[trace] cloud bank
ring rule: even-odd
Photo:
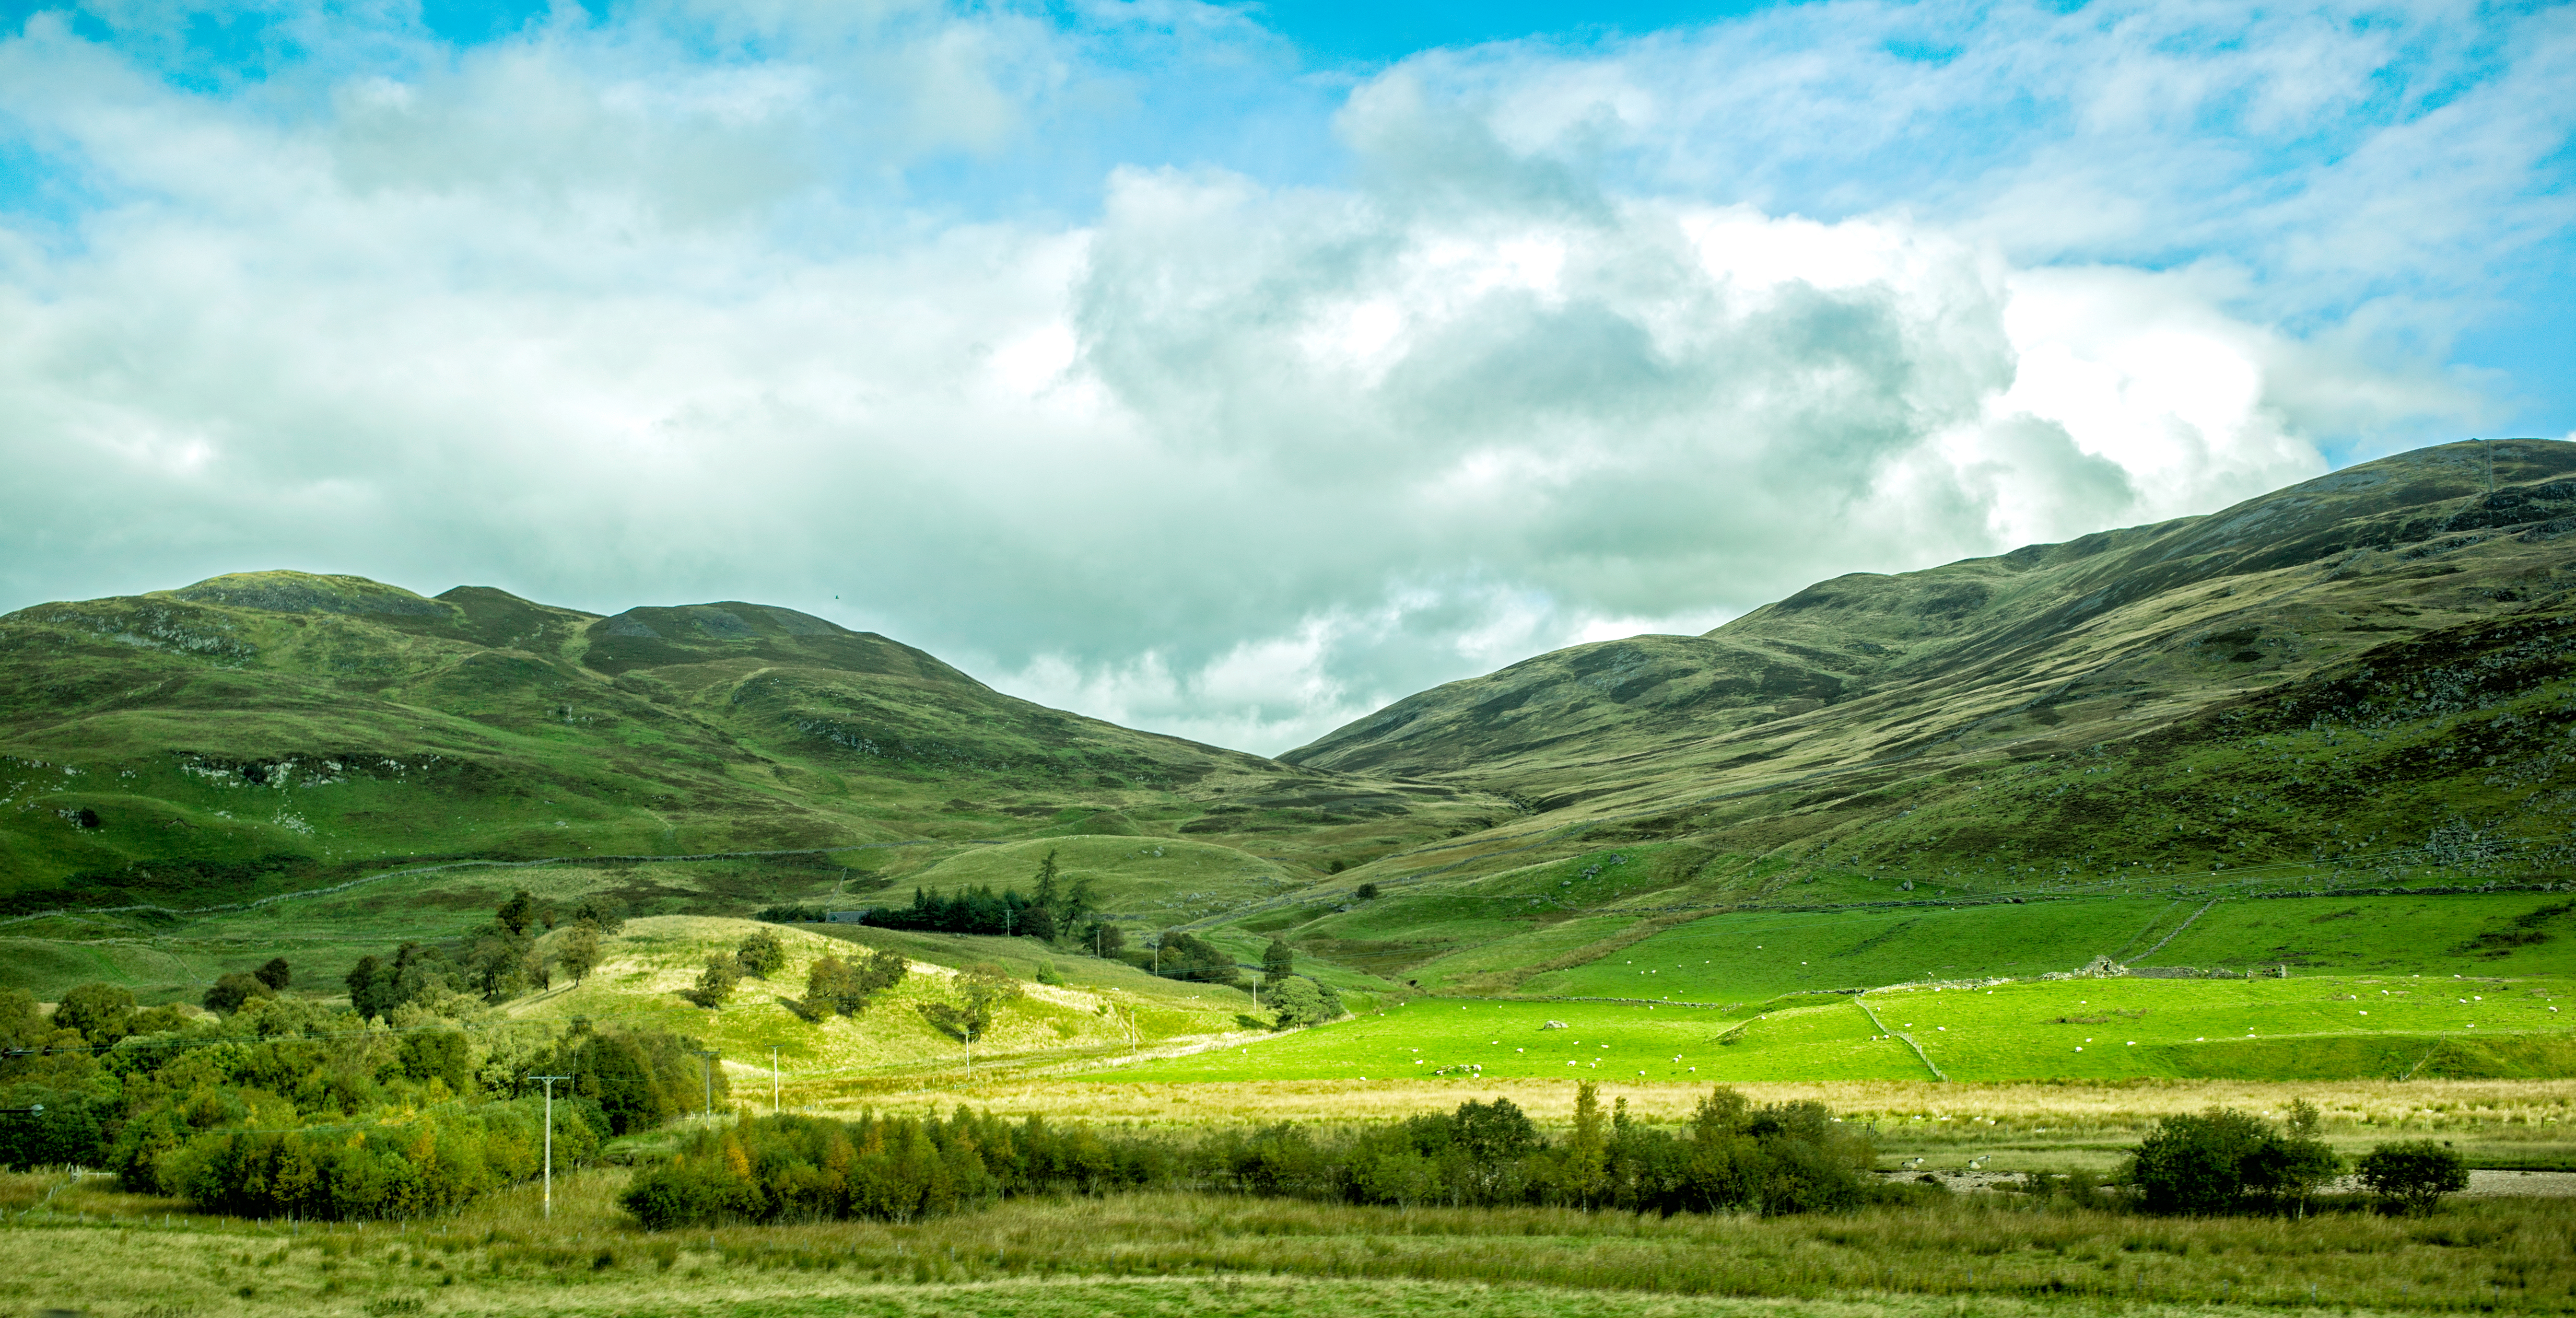
[[[1585,638],[1707,627],[1824,575],[1905,568],[2216,508],[2349,459],[2479,432],[2537,386],[2456,360],[2454,345],[2568,271],[2571,11],[2351,8],[1885,6],[1842,0],[1610,42],[1438,50],[1355,76],[1312,71],[1240,13],[1176,3],[1088,7],[1070,19],[1003,9],[643,6],[603,24],[567,14],[461,49],[396,16],[279,10],[209,53],[181,10],[37,14],[0,55],[0,608],[270,566],[360,572],[432,592],[465,581],[599,610],[727,597],[788,604],[927,647],[1008,690],[1110,719],[1266,752],[1294,746],[1404,693]]]

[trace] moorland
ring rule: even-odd
[[[0,1205],[28,1268],[0,1285],[18,1303],[128,1312],[1315,1310],[1774,1311],[2331,1305],[2356,1310],[2567,1309],[2573,1200],[2536,1193],[2576,1171],[2576,863],[2576,696],[2569,602],[2576,445],[2519,439],[2401,453],[2210,514],[1925,570],[1826,581],[1707,633],[1582,645],[1419,694],[1277,758],[1208,747],[1030,705],[899,642],[742,601],[588,615],[470,586],[432,597],[360,579],[268,571],[0,617],[0,987],[21,1004],[0,1079],[15,1160]],[[721,1169],[728,1122],[770,1115],[946,1120],[959,1109],[1197,1142],[1291,1127],[1325,1146],[1503,1100],[1556,1157],[1580,1144],[1582,1085],[1638,1129],[1686,1134],[1716,1086],[1865,1135],[1868,1193],[1828,1211],[1645,1212],[1554,1190],[1488,1206],[1264,1195],[1232,1161],[1112,1194],[1059,1178],[942,1214],[647,1229],[622,1197],[691,1148]],[[2142,1139],[2213,1106],[2282,1124],[2305,1104],[2317,1144],[2346,1164],[2390,1141],[2443,1141],[2481,1180],[2433,1217],[2389,1216],[2348,1180],[2277,1212],[2143,1216],[2116,1183]],[[261,1209],[236,1168],[309,1146],[314,1177],[378,1178],[369,1213]],[[391,1210],[384,1184],[435,1164],[444,1200]],[[532,1130],[561,1134],[552,1217]],[[898,971],[838,998],[836,974],[874,958]]]

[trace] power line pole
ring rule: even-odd
[[[721,1054],[714,1050],[698,1050],[696,1054],[703,1059],[702,1064],[705,1068],[706,1097],[705,1102],[705,1114],[712,1119],[712,1070],[714,1061]]]
[[[551,1220],[551,1155],[552,1133],[551,1108],[551,1084],[558,1081],[569,1081],[573,1077],[565,1076],[532,1076],[528,1078],[543,1082],[545,1086],[544,1190],[544,1218]]]

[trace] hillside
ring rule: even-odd
[[[604,618],[470,586],[432,597],[358,578],[271,571],[220,577],[175,591],[28,608],[0,618],[0,836],[0,900],[22,910],[56,905],[205,904],[327,883],[417,859],[651,856],[977,841],[1068,833],[1190,836],[1211,845],[1246,845],[1308,872],[1507,817],[1508,804],[1448,787],[1353,777],[1128,729],[1006,697],[923,651],[790,610],[739,602],[634,609]]]
[[[1717,816],[1665,819],[1651,835],[1726,831],[1725,846],[1767,852],[1790,839],[1836,833],[1857,812],[1883,820],[1922,807],[1917,789],[1973,765],[2029,772],[2069,756],[2249,747],[2237,733],[2332,722],[2323,707],[2373,699],[2379,723],[2439,720],[2457,711],[2387,701],[2467,664],[2487,708],[2562,674],[2568,578],[2576,513],[2576,445],[2519,440],[2440,446],[2366,464],[2213,513],[1894,576],[1856,574],[1817,584],[1698,637],[1648,636],[1568,648],[1410,697],[1281,758],[1310,767],[1416,776],[1508,794],[1564,822],[1715,807]],[[2375,787],[2419,787],[2426,801],[2505,808],[2456,754],[2434,745]],[[2015,846],[2051,861],[2100,849],[2085,818],[2024,816],[2012,828]],[[2538,733],[2508,720],[2476,755],[2510,755]],[[2420,842],[2440,816],[2360,831]],[[1843,819],[1783,826],[1782,815],[1840,802]],[[2346,809],[2309,818],[2309,831],[2352,830],[2359,818]],[[2446,738],[2480,731],[2445,724]]]

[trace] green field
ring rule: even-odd
[[[1525,993],[1720,1002],[1756,1001],[1781,993],[1987,977],[2031,978],[2145,950],[2197,911],[2200,917],[2138,965],[2245,969],[2289,965],[2295,973],[2385,971],[2576,975],[2576,941],[2551,940],[2518,947],[2480,947],[2475,940],[2537,913],[2553,912],[2544,928],[2564,919],[2564,895],[2515,894],[2232,901],[2176,901],[2166,897],[2041,899],[2022,904],[1717,915],[1667,930],[1592,964],[1533,977],[1522,986]],[[1479,954],[1498,959],[1500,947]]]
[[[1674,1005],[1420,998],[1344,1022],[1199,1054],[1119,1068],[1115,1079],[1173,1083],[1272,1080],[1398,1081],[1443,1074],[1465,1085],[1479,1079],[1591,1079],[1641,1083],[1933,1079],[1924,1061],[1895,1034],[1910,1036],[1951,1081],[2096,1080],[2203,1077],[2304,1079],[2495,1074],[2561,1075],[2576,1071],[2576,982],[2567,979],[2467,980],[2328,976],[2244,981],[2102,979],[1785,997],[1757,1005],[1750,1015]]]

